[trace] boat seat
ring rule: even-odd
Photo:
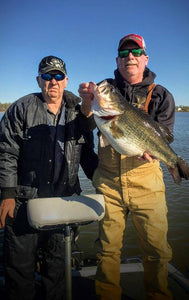
[[[105,208],[103,195],[99,194],[92,194],[88,195],[75,195],[67,197],[38,198],[30,199],[28,201],[27,208],[28,220],[30,225],[36,229],[43,230],[49,230],[61,225],[72,224],[79,224],[79,225],[95,221],[99,221],[104,215]]]
[[[68,197],[62,197],[40,198],[29,199],[27,205],[27,213],[29,225],[38,230],[52,230],[58,226],[63,226],[64,228],[63,233],[65,245],[65,300],[72,300],[72,276],[71,253],[71,244],[72,236],[71,231],[73,225],[80,225],[92,222],[101,220],[103,218],[105,211],[105,206],[104,199],[103,195],[99,194],[92,194],[88,195],[75,195]]]

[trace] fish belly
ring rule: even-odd
[[[135,145],[134,140],[127,139],[127,136],[117,137],[112,136],[112,133],[110,127],[105,125],[98,124],[98,126],[100,130],[106,138],[110,144],[118,153],[129,156],[142,156],[145,150],[136,144]]]
[[[133,126],[133,122],[128,119],[124,122],[120,120],[121,118],[117,119],[117,121],[107,122],[102,121],[98,118],[95,118],[97,125],[101,131],[105,136],[114,149],[121,154],[129,156],[143,156],[143,153],[146,152],[159,159],[165,163],[170,166],[174,166],[177,160],[177,156],[163,139],[157,135],[149,128],[145,128],[142,123],[137,126]]]

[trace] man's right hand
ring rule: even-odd
[[[13,198],[9,198],[11,199],[6,199],[2,200],[0,207],[0,228],[4,227],[5,225],[5,220],[7,215],[7,213],[9,217],[13,218],[14,216],[15,203],[15,199]]]
[[[94,96],[92,92],[91,93],[90,84],[88,83],[81,83],[79,86],[78,93],[79,91],[79,95],[82,99],[81,112],[87,117],[91,116],[92,114],[91,108],[92,100]]]
[[[90,87],[90,83],[86,83],[88,82],[84,83],[81,83],[79,86],[79,87],[78,91],[81,98],[85,101],[90,101],[92,100],[94,96],[92,92]]]

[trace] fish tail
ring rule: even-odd
[[[172,176],[176,184],[180,184],[182,180],[182,178],[187,179],[185,180],[189,180],[189,167],[186,162],[186,161],[182,159],[182,158],[178,156],[177,163],[174,167],[169,167],[168,165],[168,169]]]
[[[187,180],[189,180],[189,167],[185,160],[183,160],[179,155],[178,157],[177,165],[178,167],[179,173],[181,178],[183,178]]]

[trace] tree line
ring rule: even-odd
[[[7,109],[11,104],[12,103],[0,103],[0,112],[5,112]]]
[[[176,111],[185,112],[189,112],[189,106],[185,106],[179,105],[181,106],[176,106]],[[5,112],[7,109],[11,104],[12,103],[0,103],[0,112]]]
[[[189,112],[189,106],[184,106],[180,105],[182,106],[176,106],[175,109],[177,112]]]

